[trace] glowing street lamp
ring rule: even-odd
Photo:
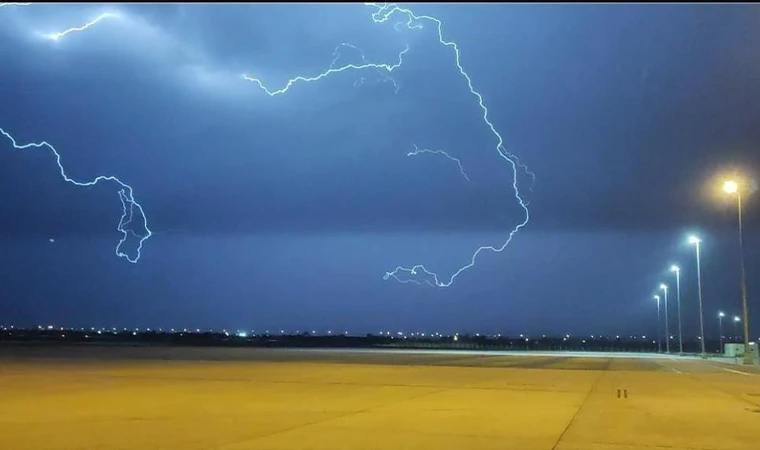
[[[722,311],[718,313],[719,325],[719,336],[720,346],[719,351],[723,353],[723,342],[722,323],[722,319],[725,315]]]
[[[731,194],[738,193],[739,191],[739,187],[737,182],[732,180],[729,180],[724,182],[723,187],[724,192]]]
[[[728,194],[735,194],[737,199],[739,237],[741,278],[741,285],[743,316],[744,357],[744,364],[752,364],[752,358],[750,353],[749,338],[749,323],[747,297],[746,278],[746,272],[745,268],[744,255],[742,223],[742,193],[738,182],[734,180],[726,180],[723,185],[724,192]]]
[[[739,337],[739,335],[736,329],[738,325],[741,321],[741,319],[739,316],[735,316],[733,317],[734,329],[734,336]]]
[[[699,305],[700,327],[701,354],[704,359],[706,356],[704,331],[703,310],[702,291],[701,274],[700,257],[700,246],[701,240],[695,236],[689,236],[688,242],[695,245],[696,249],[697,274],[698,286],[698,301]]]
[[[677,306],[678,322],[679,344],[679,353],[683,355],[683,348],[682,331],[681,318],[680,297],[681,299],[680,290],[680,268],[675,265],[671,265],[670,271],[675,273],[676,277],[677,293]]]
[[[660,284],[659,288],[664,292],[665,320],[666,347],[666,353],[670,353],[669,342],[670,338],[668,324],[668,286],[664,284]]]
[[[657,338],[658,348],[658,353],[661,353],[661,346],[660,325],[660,296],[658,295],[654,295],[654,299],[656,300],[657,304],[657,332],[658,340]]]

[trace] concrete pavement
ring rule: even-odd
[[[263,350],[259,349],[129,349],[125,350],[75,349],[18,352],[0,347],[0,449],[18,450],[73,449],[199,449],[217,450],[250,449],[508,449],[523,450],[668,449],[755,450],[760,448],[760,374],[756,369],[685,358],[638,358],[586,356],[443,353]]]

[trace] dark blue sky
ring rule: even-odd
[[[14,149],[6,138],[0,139],[0,261],[0,323],[160,327],[204,327],[343,330],[358,333],[383,329],[527,333],[603,333],[652,332],[656,310],[651,297],[659,281],[674,281],[665,270],[673,261],[684,267],[683,302],[685,333],[697,333],[693,249],[682,243],[689,230],[703,235],[706,331],[714,332],[717,309],[740,313],[735,210],[705,194],[709,179],[735,166],[754,176],[760,169],[760,7],[748,5],[415,5],[413,11],[441,19],[445,38],[458,44],[462,62],[506,147],[536,174],[535,184],[521,171],[517,183],[529,207],[531,219],[502,253],[485,252],[446,289],[382,279],[393,267],[424,264],[446,282],[480,245],[500,245],[525,216],[513,192],[512,166],[495,151],[497,142],[456,64],[453,49],[439,44],[434,22],[412,30],[394,24],[407,18],[399,13],[383,24],[372,23],[372,8],[356,5],[57,5],[0,8],[0,127],[23,143],[45,140],[57,147],[68,174],[79,181],[112,174],[131,185],[153,232],[137,265],[115,256],[121,207],[115,183],[82,189],[62,181],[50,151]],[[272,98],[240,75],[252,75],[274,90],[298,75],[310,77],[327,70],[342,42],[361,47],[368,62],[393,64],[408,45],[403,65],[388,77],[377,70],[346,71],[294,87]],[[760,321],[760,203],[757,195],[746,198],[747,260],[751,314]],[[54,42],[41,35],[84,24],[105,11],[120,14]],[[363,61],[361,53],[344,45],[335,67]],[[439,154],[406,155],[418,147],[444,151],[460,160],[470,183],[454,162]]]

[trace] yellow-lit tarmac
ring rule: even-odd
[[[613,450],[622,449],[701,450],[760,449],[760,369],[688,358],[569,356],[557,353],[544,355],[486,355],[446,352],[442,353],[204,348],[53,347],[27,348],[0,346],[0,450],[92,449],[187,450],[277,449],[382,450],[415,449]]]

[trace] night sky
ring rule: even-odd
[[[673,262],[683,267],[682,302],[685,337],[698,335],[694,247],[685,243],[689,231],[702,236],[705,319],[707,337],[717,334],[717,310],[740,315],[739,253],[735,203],[710,195],[710,182],[726,170],[740,169],[752,178],[760,172],[760,6],[744,5],[411,5],[413,13],[440,18],[445,39],[457,43],[462,63],[506,148],[536,176],[518,168],[517,187],[530,212],[530,220],[502,253],[484,252],[447,287],[431,287],[425,274],[399,274],[406,284],[382,276],[396,267],[423,264],[446,283],[480,245],[500,246],[526,216],[514,194],[512,165],[497,152],[497,139],[456,64],[454,48],[440,44],[435,24],[396,13],[386,23],[373,23],[373,8],[361,5],[37,5],[0,7],[0,126],[21,144],[45,140],[56,147],[69,177],[83,181],[112,174],[132,187],[152,233],[135,265],[115,254],[122,208],[115,182],[82,188],[63,181],[49,149],[16,149],[0,134],[0,324],[29,325],[337,330],[357,334],[382,330],[500,333],[593,334],[652,333],[656,325],[656,303],[651,299],[659,282],[676,283],[667,269]],[[745,196],[745,239],[753,339],[760,328],[760,193]],[[397,70],[345,70],[316,81],[295,83],[285,94],[271,97],[241,75],[256,77],[274,91],[296,76],[313,77],[330,68],[365,62],[395,64],[404,48],[403,64]],[[42,35],[82,25],[106,11],[119,14],[53,42]],[[433,153],[406,156],[417,148],[443,151],[460,160],[468,182],[455,161]],[[134,257],[138,240],[131,234],[123,250]],[[671,332],[675,324],[675,301],[671,301]]]

